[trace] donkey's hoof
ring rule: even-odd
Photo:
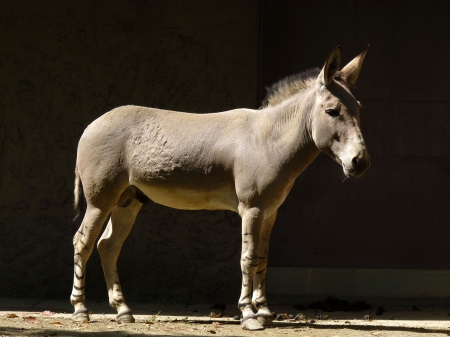
[[[253,331],[258,330],[264,330],[264,326],[259,323],[258,320],[254,319],[249,319],[241,323],[243,329],[245,330],[249,330]]]
[[[264,330],[264,326],[256,319],[258,317],[254,314],[249,314],[251,315],[248,315],[241,320],[241,325],[243,329],[248,330],[253,330],[251,331],[258,330]]]
[[[268,316],[264,315],[265,316],[261,316],[257,317],[257,321],[262,325],[265,327],[270,326],[273,324],[273,315]]]
[[[82,309],[80,309],[74,312],[72,316],[72,320],[75,322],[83,322],[88,321],[90,320],[89,316],[89,312],[88,309],[84,308]]]
[[[118,314],[116,317],[116,322],[121,323],[134,323],[135,321],[135,320],[130,309],[128,309],[118,313]]]
[[[264,311],[261,311],[256,314],[258,322],[265,327],[270,326],[272,325],[274,317],[272,313]]]

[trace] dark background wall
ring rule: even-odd
[[[364,105],[362,124],[373,165],[363,178],[343,182],[342,169],[323,154],[302,175],[280,211],[271,242],[270,266],[302,267],[405,268],[448,269],[449,262],[447,206],[450,181],[450,127],[447,119],[450,113],[450,67],[448,63],[450,28],[446,15],[445,2],[424,2],[350,1],[123,1],[35,2],[34,1],[0,1],[0,297],[69,297],[72,280],[72,237],[77,227],[71,224],[73,172],[77,142],[85,127],[98,116],[119,105],[132,104],[194,112],[220,111],[239,107],[258,108],[265,86],[287,75],[323,64],[334,45],[341,44],[344,64],[371,44],[355,95]],[[237,300],[240,289],[240,218],[231,212],[180,211],[148,204],[142,210],[119,259],[119,269],[125,294],[129,300],[167,299],[188,302]],[[87,297],[91,299],[107,298],[97,251],[88,263]]]
[[[256,108],[259,81],[260,5],[258,1],[85,1],[69,2],[56,0],[43,2],[19,1],[0,3],[0,117],[0,296],[47,297],[69,297],[72,282],[73,258],[72,238],[77,228],[72,223],[74,166],[78,139],[87,125],[108,110],[124,104],[133,104],[193,112],[212,112],[241,107]],[[158,205],[147,205],[143,210],[123,250],[119,263],[125,295],[132,300],[146,300],[157,298],[197,301],[236,298],[240,290],[240,225],[238,216],[228,212],[185,212],[172,210]],[[87,271],[87,299],[105,298],[107,294],[97,251],[93,252]]]

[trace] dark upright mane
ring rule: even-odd
[[[320,72],[320,68],[313,68],[287,77],[266,88],[267,92],[266,98],[263,100],[262,107],[273,106],[278,104],[287,99],[295,94],[300,92],[308,88],[311,84],[311,80],[315,80],[318,76]]]

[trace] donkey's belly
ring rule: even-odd
[[[201,187],[196,189],[192,188],[174,187],[159,186],[155,185],[138,183],[134,183],[144,194],[154,202],[168,207],[187,210],[228,210],[237,211],[238,202],[234,189],[224,186],[216,188]]]

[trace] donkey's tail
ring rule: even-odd
[[[86,207],[81,178],[77,167],[75,168],[74,199],[74,207],[76,214],[73,220],[74,222],[78,222],[82,214],[84,214]]]

